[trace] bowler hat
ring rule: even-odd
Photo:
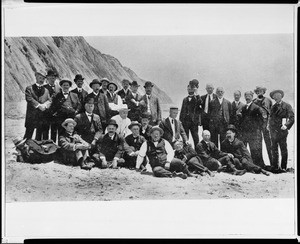
[[[237,131],[236,127],[232,124],[229,124],[226,129],[226,130],[230,130],[234,132],[238,132]]]
[[[75,122],[72,118],[68,118],[61,124],[62,126],[62,127],[66,129],[67,124],[69,123],[73,123],[74,127],[75,126],[77,125],[76,120]]]
[[[130,125],[127,127],[130,129],[134,126],[136,125],[140,127],[141,127],[141,124],[137,121],[132,121]]]
[[[271,96],[272,100],[275,93],[279,93],[283,96],[281,97],[284,97],[284,92],[282,90],[278,89],[276,90],[272,90],[274,91],[270,92],[270,98]]]
[[[22,144],[27,140],[27,138],[23,139],[22,137],[18,137],[14,139],[13,138],[13,142],[15,146],[16,147],[17,147]]]
[[[115,92],[118,88],[118,87],[115,83],[111,82],[110,82],[107,87],[111,86],[109,85],[114,85],[115,87]]]
[[[138,86],[139,87],[141,85],[138,85],[137,81],[134,80],[134,82],[133,80],[131,84],[130,82],[130,86]]]
[[[146,81],[144,85],[144,89],[145,88],[150,86],[153,87],[154,85],[152,82],[148,81]]]
[[[89,85],[92,89],[92,85],[97,84],[99,84],[101,87],[102,83],[97,79],[93,79],[91,83]]]
[[[46,77],[50,76],[54,76],[57,77],[57,73],[56,73],[52,70],[48,70]]]
[[[160,133],[162,136],[164,132],[163,129],[158,126],[153,126],[150,130],[150,134],[152,134],[155,130],[156,132],[156,130],[160,132]]]
[[[102,78],[100,81],[102,84],[105,80],[105,82],[110,83],[110,80],[107,78]]]
[[[196,88],[194,87],[198,88],[199,86],[199,81],[196,79],[192,79],[194,80],[189,81],[189,86],[192,88]]]
[[[59,83],[60,87],[61,86],[65,83],[67,83],[65,82],[69,83],[70,86],[72,86],[72,82],[69,80],[61,80]]]
[[[46,78],[46,76],[40,72],[37,72],[36,70],[35,75],[39,75],[45,78]]]
[[[113,125],[117,127],[115,128],[118,128],[118,124],[117,124],[116,120],[112,119],[110,119],[107,125],[108,126],[109,125]]]
[[[264,87],[260,86],[256,86],[256,88],[254,90],[255,93],[261,90],[265,91],[263,92],[265,93],[267,89]]]
[[[143,114],[142,112],[141,119],[145,118],[150,119],[151,115],[149,112],[144,112]]]
[[[123,83],[128,82],[126,83],[131,84],[131,82],[127,79],[123,79],[122,82]]]
[[[75,83],[77,80],[84,80],[84,79],[81,74],[77,74],[74,79]]]

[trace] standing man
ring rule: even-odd
[[[82,88],[84,79],[81,74],[77,74],[74,79],[75,85],[76,83],[77,88],[76,88],[70,91],[72,92],[76,94],[77,94],[79,100],[81,105],[81,111],[78,112],[84,112],[84,103],[85,99],[88,94],[88,92]]]
[[[211,84],[206,84],[206,88],[207,94],[202,96],[201,95],[202,105],[202,109],[203,107],[201,121],[203,128],[203,130],[209,130],[210,118],[209,113],[210,115],[209,106],[210,101],[211,101],[217,98],[217,95],[213,93],[214,89],[214,86]]]
[[[202,133],[203,140],[197,144],[197,145],[195,149],[198,155],[201,159],[204,165],[205,166],[210,170],[215,171],[219,171],[223,169],[225,167],[227,171],[228,171],[235,175],[241,175],[245,173],[246,171],[241,170],[237,170],[233,162],[233,158],[234,156],[230,153],[226,153],[219,150],[214,143],[210,141],[211,135],[209,131],[205,129]]]
[[[197,89],[198,84],[191,81],[187,88],[188,94],[188,96],[183,99],[179,120],[181,121],[187,137],[188,140],[190,131],[194,142],[194,146],[196,146],[197,145],[199,141],[198,128],[201,124],[202,100],[200,96],[195,94],[195,90]]]
[[[140,102],[142,113],[147,112],[151,114],[151,116],[150,125],[154,126],[159,124],[161,120],[161,110],[160,103],[158,97],[154,96],[152,93],[153,86],[154,86],[152,82],[148,81],[146,81],[144,86],[146,94],[143,96],[142,97]]]
[[[118,88],[116,84],[112,82],[111,81],[108,85],[108,90],[106,94],[108,101],[111,112],[111,114],[109,115],[113,116],[118,114],[118,110],[122,105],[123,103],[121,98],[117,93],[116,91]]]
[[[263,168],[265,168],[265,164],[262,155],[262,127],[266,120],[263,116],[262,108],[253,103],[253,91],[248,91],[244,93],[246,104],[241,110],[240,117],[240,122],[241,136],[240,138],[244,143],[246,147],[248,143],[249,144],[252,160],[253,158],[254,163]]]
[[[35,72],[36,83],[32,85],[26,87],[25,93],[25,97],[27,102],[27,106],[25,122],[26,131],[25,132],[24,139],[31,139],[34,131],[36,128],[36,140],[42,140],[44,137],[46,140],[46,132],[49,132],[44,129],[48,126],[45,120],[44,113],[49,107],[51,103],[51,100],[49,92],[43,85],[44,81],[46,77],[39,72]]]
[[[263,116],[265,122],[262,126],[262,132],[266,147],[270,163],[272,166],[272,160],[273,162],[272,156],[272,152],[271,137],[269,129],[268,130],[267,125],[269,121],[272,104],[272,100],[264,96],[265,93],[267,89],[265,87],[257,86],[255,90],[253,91],[257,94],[257,98],[256,98],[252,101],[257,105],[262,108]]]
[[[161,138],[162,134],[164,133],[162,129],[158,126],[153,126],[150,132],[151,136],[151,140],[144,142],[139,150],[139,154],[136,161],[136,169],[139,169],[141,165],[144,161],[145,156],[147,156],[152,169],[152,171],[155,177],[174,177],[178,176],[185,180],[188,176],[192,176],[188,169],[188,166],[179,159],[174,158],[174,151],[172,147],[169,142]]]
[[[77,124],[75,128],[75,131],[81,136],[84,141],[88,142],[91,146],[90,155],[92,155],[96,145],[97,140],[98,140],[103,133],[102,127],[101,120],[99,115],[93,113],[94,107],[94,99],[91,97],[87,97],[84,103],[84,108],[85,111],[81,113],[76,115],[74,120]]]
[[[49,137],[49,129],[50,131],[51,138],[55,143],[56,141],[56,137],[57,127],[55,121],[55,117],[54,119],[52,112],[51,114],[51,110],[46,110],[44,115],[46,120],[47,126],[45,129],[45,139],[47,140]],[[48,70],[46,77],[46,79],[47,83],[43,86],[47,89],[48,89],[51,99],[53,98],[55,94],[59,92],[59,88],[56,87],[55,82],[56,79],[58,75],[52,70]]]
[[[101,82],[99,80],[95,79],[89,84],[93,91],[86,96],[89,98],[93,98],[94,100],[94,108],[93,113],[99,115],[101,120],[103,132],[105,130],[107,123],[110,118],[110,109],[108,104],[108,100],[106,96],[104,93],[100,93]]]
[[[74,119],[75,115],[78,114],[81,108],[81,105],[79,101],[78,96],[74,93],[70,92],[69,90],[72,84],[73,83],[69,80],[61,80],[59,84],[60,84],[61,88],[62,88],[60,92],[56,94],[53,98],[53,101],[50,109],[53,113],[55,117],[56,126],[58,133],[58,137],[64,130],[64,129],[61,125],[67,118],[71,118]]]
[[[138,88],[140,85],[136,82],[138,81],[133,81],[130,85],[131,89],[131,93],[128,98],[128,107],[130,110],[128,114],[128,118],[132,121],[139,121],[140,119],[141,107],[139,103],[140,99],[141,101],[142,96],[137,93]]]
[[[268,176],[270,174],[265,170],[263,169],[259,166],[254,164],[250,154],[243,142],[236,138],[236,133],[237,131],[235,126],[233,125],[229,125],[226,132],[226,138],[221,144],[221,150],[228,153],[232,154],[234,156],[233,161],[234,159],[234,164],[240,169],[245,169],[249,172],[256,173],[262,173]]]
[[[117,92],[117,94],[121,97],[123,105],[124,104],[128,104],[128,99],[130,96],[131,92],[129,88],[130,84],[130,81],[126,79],[123,79],[122,82],[122,89]]]
[[[229,125],[232,112],[231,104],[228,100],[223,97],[224,93],[224,91],[223,87],[217,87],[216,92],[217,98],[211,101],[209,105],[209,110],[210,124],[209,126],[211,134],[211,140],[219,149],[219,140],[218,136],[220,136],[220,143],[225,139],[226,131],[227,126]]]
[[[237,128],[237,132],[239,133],[239,118],[238,114],[239,114],[242,108],[245,104],[240,101],[241,96],[241,92],[240,90],[236,90],[235,92],[234,90],[234,100],[231,105],[232,105],[232,112],[230,122],[232,124]]]
[[[271,132],[272,148],[273,161],[272,165],[274,169],[274,172],[281,172],[286,170],[287,166],[288,152],[287,145],[287,141],[288,131],[294,123],[294,112],[290,104],[286,102],[282,101],[282,99],[284,96],[284,92],[281,90],[275,90],[270,93],[270,96],[275,102],[271,109],[269,124],[270,132]],[[281,165],[279,165],[279,161],[278,146],[280,147],[281,153]]]
[[[181,122],[178,120],[176,118],[178,114],[178,108],[176,107],[170,107],[169,113],[169,117],[165,119],[164,119],[160,122],[159,126],[164,132],[162,138],[166,140],[167,140],[173,147],[175,142],[180,140],[182,138],[183,143],[186,145],[188,140],[187,136]]]

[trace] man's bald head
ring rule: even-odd
[[[205,129],[202,133],[202,136],[203,140],[207,142],[210,141],[211,134],[210,131],[206,130]]]

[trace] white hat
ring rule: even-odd
[[[130,108],[129,110],[127,104],[123,104],[119,106],[118,111],[125,110],[130,111]]]

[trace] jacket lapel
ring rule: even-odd
[[[170,121],[167,117],[167,119],[165,119],[165,124],[167,128],[171,133],[173,136],[173,132]]]

